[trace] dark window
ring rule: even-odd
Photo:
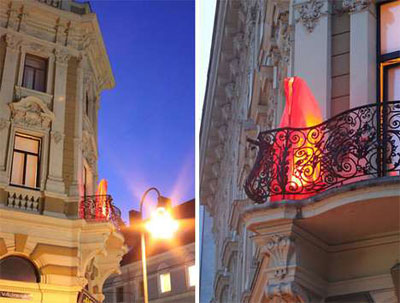
[[[44,92],[46,91],[46,80],[47,60],[33,55],[26,54],[25,58],[23,78],[22,86],[30,89],[39,91]]]
[[[144,285],[143,281],[140,281],[139,286],[138,292],[140,297],[144,297]]]
[[[17,185],[32,188],[37,188],[38,186],[39,175],[40,147],[40,139],[35,137],[19,134],[15,135],[12,163],[11,180],[10,184]]]
[[[40,276],[37,269],[32,262],[27,259],[21,257],[15,256],[10,256],[0,260],[0,279],[18,281],[40,283]]]
[[[378,61],[379,87],[379,97],[381,102],[386,101],[395,101],[400,100],[400,36],[397,31],[400,27],[400,1],[386,1],[378,5]]]
[[[121,285],[121,287],[117,287],[116,290],[116,302],[124,302],[124,289]]]
[[[85,102],[86,100],[85,105],[85,112],[88,117],[89,115],[89,97],[87,91],[86,93],[86,97]]]

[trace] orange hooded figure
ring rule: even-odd
[[[108,219],[110,214],[110,207],[109,202],[107,196],[107,182],[104,178],[99,182],[98,187],[96,193],[96,219]]]
[[[287,178],[285,192],[289,192],[289,194],[271,196],[270,202],[279,201],[285,199],[290,199],[297,200],[309,197],[312,194],[307,194],[304,185],[318,179],[318,177],[321,172],[320,164],[310,169],[310,161],[315,154],[318,154],[318,148],[314,146],[305,140],[300,136],[295,138],[296,133],[291,133],[290,146],[287,150],[288,168],[286,175]],[[318,102],[314,97],[306,82],[301,77],[290,77],[285,79],[284,83],[285,87],[286,103],[280,123],[278,128],[306,128],[314,126],[323,122],[320,108]],[[290,192],[295,192],[301,188],[301,193],[297,194],[290,194]],[[282,149],[276,148],[275,151],[279,153]]]

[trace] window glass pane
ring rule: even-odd
[[[34,74],[34,70],[33,69],[29,67],[25,67],[24,71],[23,80],[23,87],[30,88],[28,89],[33,89]]]
[[[36,186],[37,175],[38,169],[38,157],[36,156],[31,155],[27,155],[26,172],[25,181],[25,185],[29,187],[35,188]]]
[[[391,101],[400,100],[400,66],[396,66],[398,67],[390,68],[388,71],[388,101]]]
[[[22,185],[23,179],[24,158],[24,154],[18,152],[14,152],[13,157],[12,170],[11,179],[11,183],[13,184],[17,184]]]
[[[119,302],[123,302],[124,300],[124,288],[122,287],[117,287],[116,292],[116,301]]]
[[[19,136],[15,136],[15,148],[21,150],[37,154],[39,153],[39,141],[37,140],[32,139],[24,137]]]
[[[0,261],[0,279],[19,281],[36,283],[40,282],[40,278],[35,267],[31,262],[26,259],[20,257],[14,256],[10,256],[5,258]]]
[[[195,265],[193,265],[188,267],[189,279],[189,286],[195,286],[196,282],[196,276],[195,269]]]
[[[399,32],[400,26],[400,1],[395,1],[382,5],[381,6],[381,54],[389,53],[400,50],[400,36]]]
[[[171,291],[171,284],[170,277],[170,273],[160,274],[160,284],[161,292],[163,293]]]
[[[46,59],[33,56],[29,55],[26,55],[25,62],[25,66],[29,66],[34,68],[37,69],[45,70],[46,68]]]
[[[45,91],[45,87],[46,75],[44,70],[36,70],[35,79],[34,88],[35,90],[44,92]]]

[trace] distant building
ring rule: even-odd
[[[119,271],[119,263],[126,250],[123,236],[118,229],[119,215],[109,196],[96,196],[98,148],[97,141],[98,112],[101,92],[114,87],[114,79],[96,16],[91,10],[88,3],[55,0],[43,1],[26,0],[16,1],[0,0],[0,303],[18,302],[47,303],[99,302],[103,300],[102,288],[104,280],[111,274]]]
[[[171,243],[161,242],[153,242],[149,239],[146,244],[149,298],[149,302],[163,302],[186,303],[195,302],[195,284],[197,280],[197,276],[195,268],[195,200],[191,200],[173,208],[173,212],[174,218],[178,219],[180,223],[179,229]],[[130,303],[143,302],[143,286],[141,257],[140,232],[134,229],[140,222],[140,214],[133,210],[130,213],[130,226],[122,230],[129,248],[129,252],[123,258],[121,264],[121,274],[112,276],[106,280],[103,290],[105,295],[105,303]]]
[[[318,302],[398,302],[400,298],[400,77],[400,1],[342,0],[230,0],[217,2],[210,62],[200,137],[200,203],[205,207],[202,250],[200,295],[201,303]],[[322,113],[321,122],[303,129],[279,128],[285,106],[291,102],[290,89],[285,93],[285,78],[298,76],[304,79],[319,103]],[[214,262],[210,262],[210,251],[214,252]]]

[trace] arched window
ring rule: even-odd
[[[0,279],[28,282],[40,283],[40,276],[37,269],[33,263],[27,259],[22,257],[16,256],[10,256],[0,260]]]

